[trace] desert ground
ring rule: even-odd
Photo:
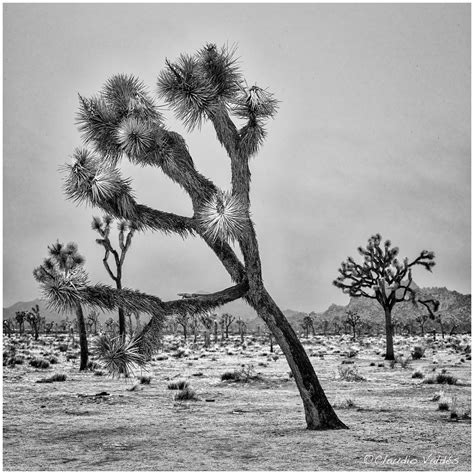
[[[165,336],[162,347],[148,367],[129,378],[112,378],[94,364],[91,371],[79,372],[78,347],[64,335],[42,336],[35,342],[30,335],[3,338],[3,469],[17,471],[150,470],[444,470],[471,471],[470,436],[471,377],[470,336],[454,336],[434,341],[429,337],[395,337],[395,348],[400,360],[393,366],[383,359],[384,337],[363,337],[354,342],[350,336],[312,336],[302,340],[329,399],[349,430],[329,431],[306,431],[302,402],[281,350],[275,345],[273,354],[265,337],[247,336],[243,345],[237,335],[206,348],[174,336]],[[171,383],[187,382],[197,400],[176,400],[181,391],[168,388]],[[422,358],[414,360],[408,356],[416,345],[426,349]],[[55,374],[65,374],[66,380],[50,383],[36,383]],[[46,368],[35,368],[29,364],[39,358],[53,362]],[[426,383],[426,379],[454,383]]]

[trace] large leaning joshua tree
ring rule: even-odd
[[[386,333],[386,360],[394,360],[392,310],[396,304],[405,301],[410,301],[415,304],[417,303],[417,295],[412,285],[412,269],[419,265],[430,271],[435,264],[434,259],[434,252],[423,250],[418,257],[410,262],[406,257],[402,262],[397,258],[399,250],[397,247],[393,247],[389,239],[381,247],[382,238],[379,233],[368,239],[367,247],[358,247],[358,251],[364,258],[363,263],[359,264],[351,257],[340,264],[339,275],[333,284],[352,297],[363,297],[377,300],[384,310]]]
[[[86,202],[117,218],[132,221],[138,230],[156,230],[183,237],[199,235],[222,263],[234,283],[232,287],[216,293],[165,303],[155,299],[161,310],[154,313],[140,335],[144,350],[150,350],[166,315],[187,312],[204,312],[238,298],[244,298],[266,323],[287,358],[303,402],[308,429],[330,429],[345,428],[331,407],[303,347],[282,312],[264,286],[257,237],[250,215],[250,159],[256,155],[266,136],[265,122],[276,114],[277,103],[272,94],[256,86],[247,87],[236,62],[234,51],[209,44],[192,55],[182,55],[174,62],[168,61],[158,78],[158,95],[187,127],[190,131],[208,122],[214,127],[218,140],[225,150],[231,167],[231,188],[225,191],[220,189],[209,179],[198,172],[183,137],[165,127],[162,116],[141,82],[132,76],[117,75],[109,79],[100,93],[92,98],[79,97],[78,125],[87,149],[76,149],[65,183],[65,192],[69,198],[79,202]],[[117,167],[123,156],[133,164],[159,169],[187,193],[192,203],[193,216],[187,217],[157,210],[136,202],[129,179],[123,178]],[[108,289],[100,296],[114,295],[123,300],[124,291]],[[232,244],[239,246],[243,256],[243,262],[235,253]],[[139,295],[146,300],[154,297]],[[242,126],[237,125],[234,120],[240,120]],[[110,297],[108,303],[112,304],[114,297]]]

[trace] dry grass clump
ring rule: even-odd
[[[148,375],[140,375],[138,378],[138,380],[140,384],[149,385],[151,382],[152,377]]]
[[[67,378],[68,377],[64,374],[55,374],[50,377],[36,381],[36,383],[48,383],[61,382],[65,382]]]
[[[413,372],[411,377],[414,378],[423,379],[424,377],[424,373],[419,370],[417,370]]]
[[[413,350],[411,352],[411,356],[413,360],[417,360],[420,359],[424,356],[425,352],[425,348],[421,346],[414,346]]]
[[[183,390],[189,387],[189,382],[184,380],[180,380],[178,381],[169,383],[167,388],[171,390]]]
[[[350,397],[339,402],[336,401],[333,405],[334,408],[339,409],[352,409],[357,408],[357,405]]]
[[[174,399],[176,401],[196,401],[199,399],[198,398],[195,391],[188,386],[187,385],[184,389],[179,391],[175,394]]]
[[[449,374],[443,373],[439,373],[441,374],[438,374],[434,377],[432,377],[425,379],[423,383],[428,384],[439,384],[456,385],[458,379],[454,376]]]
[[[33,367],[41,369],[47,369],[50,367],[50,363],[48,360],[36,357],[32,359],[29,364]]]
[[[346,366],[340,365],[338,368],[338,376],[339,380],[342,380],[352,382],[361,382],[366,381],[366,378],[359,374],[357,365]]]
[[[221,375],[221,381],[240,382],[247,383],[253,381],[257,381],[262,380],[262,377],[258,374],[255,373],[255,368],[253,364],[244,365],[244,364],[240,370],[228,371]]]

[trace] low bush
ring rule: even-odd
[[[411,356],[413,360],[416,360],[420,359],[424,356],[425,352],[425,348],[421,346],[415,346],[411,352]]]
[[[189,384],[188,382],[184,380],[179,380],[181,381],[173,382],[169,383],[167,388],[171,390],[183,390],[187,388],[188,388]]]
[[[439,401],[438,408],[439,411],[448,411],[449,409],[449,402],[445,399],[443,399]]]
[[[152,377],[148,375],[142,375],[138,377],[138,380],[140,384],[145,384],[149,385],[151,381]]]
[[[183,401],[187,400],[190,401],[194,401],[198,400],[198,398],[195,391],[188,386],[187,385],[184,389],[179,391],[175,394],[174,399],[177,401]]]
[[[49,360],[50,364],[56,364],[58,363],[58,359],[54,356],[51,356]]]
[[[352,382],[359,382],[366,381],[366,378],[359,374],[357,366],[342,366],[342,365],[338,367],[339,377],[339,379],[342,380]]]
[[[424,378],[424,374],[419,370],[417,370],[412,373],[412,378],[424,379],[422,378]]]
[[[441,384],[456,385],[457,381],[457,378],[449,374],[439,374],[434,377],[431,377],[427,379],[425,379],[423,383],[428,384]]]
[[[45,379],[41,379],[36,382],[37,383],[48,383],[61,382],[65,382],[67,378],[65,374],[55,374],[50,377]]]
[[[50,363],[48,360],[36,357],[32,359],[29,364],[33,367],[41,369],[47,369],[50,367]]]

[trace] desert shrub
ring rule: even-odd
[[[445,398],[441,399],[440,398],[438,405],[438,410],[441,411],[448,411],[449,409],[449,401]]]
[[[105,375],[105,372],[102,370],[97,370],[95,371],[94,372],[94,376],[101,376]]]
[[[357,356],[358,352],[354,349],[350,348],[352,349],[350,349],[344,353],[345,356],[349,358],[353,358]]]
[[[382,362],[381,364],[380,362],[377,366],[381,368],[384,368],[385,366],[386,365]]]
[[[58,359],[54,356],[51,356],[49,360],[50,364],[56,364],[58,363]]]
[[[449,374],[439,374],[434,377],[432,377],[425,379],[423,383],[428,384],[442,384],[455,385],[457,382],[457,378]]]
[[[87,369],[90,370],[100,370],[101,368],[100,364],[97,364],[99,363],[93,361],[89,361],[87,365]]]
[[[441,373],[443,374],[438,374],[436,377],[436,383],[441,384],[455,385],[457,383],[457,379],[455,376],[445,373]]]
[[[372,366],[376,366],[376,363],[374,362],[372,362],[368,365]]]
[[[60,352],[67,352],[68,348],[68,344],[59,344],[57,348]]]
[[[152,377],[148,375],[142,375],[138,377],[138,380],[140,384],[147,384],[149,385],[151,381]]]
[[[441,392],[436,393],[431,399],[431,401],[438,401],[443,397],[444,393],[444,392],[441,391]]]
[[[357,366],[342,366],[342,365],[338,367],[339,377],[340,380],[348,381],[353,382],[357,382],[366,381],[365,377],[359,374]]]
[[[227,371],[221,375],[221,380],[224,381],[231,380],[235,381],[239,381],[241,378],[241,373],[238,371]]]
[[[74,360],[78,358],[77,354],[73,354],[69,353],[70,354],[66,354],[66,359],[67,361]]]
[[[50,363],[48,360],[36,357],[32,359],[29,364],[33,367],[41,369],[46,369],[50,367]]]
[[[415,346],[411,352],[411,356],[413,360],[417,360],[422,358],[423,357],[425,352],[425,348],[421,346]]]
[[[65,374],[55,374],[51,376],[51,377],[43,379],[38,380],[37,383],[48,383],[61,382],[65,382],[67,378]]]
[[[25,359],[22,355],[18,355],[14,357],[14,363],[18,365],[24,364],[25,360]]]
[[[348,398],[340,402],[335,402],[333,405],[334,408],[339,409],[348,409],[357,408],[357,406],[356,404],[352,399]]]
[[[417,378],[422,379],[424,378],[424,374],[419,370],[417,370],[412,373],[412,378]]]
[[[390,368],[393,369],[394,369],[397,362],[397,360],[390,360],[389,363]]]
[[[411,363],[411,356],[403,357],[401,356],[396,358],[396,363],[398,363],[401,367],[403,369],[408,369]]]
[[[171,390],[183,390],[187,388],[188,388],[189,384],[188,382],[184,380],[179,380],[181,381],[173,382],[169,383],[167,388]]]
[[[356,363],[352,360],[344,360],[340,363],[342,364],[346,364],[348,365]]]
[[[158,361],[167,360],[169,358],[168,355],[164,354],[160,354],[160,355],[155,356],[153,360]]]
[[[175,394],[174,399],[177,401],[183,401],[185,400],[194,401],[198,400],[197,396],[195,391],[188,386],[187,385],[184,389],[179,391]]]

